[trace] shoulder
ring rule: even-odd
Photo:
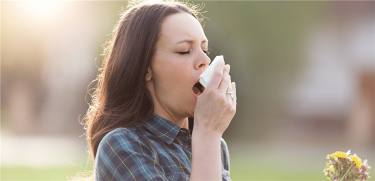
[[[104,136],[99,145],[99,149],[107,144],[110,144],[115,142],[119,142],[120,143],[132,140],[136,140],[137,138],[134,132],[135,130],[135,129],[131,127],[130,128],[126,128],[120,127],[122,128],[117,128],[111,131]]]
[[[104,136],[100,142],[97,151],[95,161],[95,168],[94,170],[95,180],[121,180],[124,173],[120,170],[116,168],[121,167],[122,160],[128,159],[131,155],[132,150],[126,149],[128,143],[130,143],[134,140],[131,129],[127,128],[118,128],[111,131]],[[132,162],[131,165],[135,165]]]
[[[135,129],[134,127],[119,127],[121,128],[117,128],[109,132],[104,136],[102,140],[105,140],[110,139],[117,136],[132,136],[136,133],[134,133]]]
[[[100,143],[98,147],[97,157],[99,156],[106,155],[114,153],[116,154],[119,152],[125,153],[127,152],[130,154],[134,152],[142,152],[144,155],[144,150],[141,148],[147,148],[146,144],[141,139],[135,132],[137,130],[133,127],[125,128],[121,127],[123,128],[117,128],[111,131],[104,136]]]
[[[151,150],[141,139],[135,132],[137,130],[133,127],[128,128],[118,128],[106,134],[101,141],[96,154],[94,174],[97,180],[126,180],[130,179],[135,180],[135,178],[142,180],[149,180],[152,175],[146,170],[150,170],[156,173],[155,176],[162,178],[163,173],[162,169],[155,160]]]

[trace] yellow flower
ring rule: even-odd
[[[342,158],[347,158],[347,157],[346,153],[339,151],[335,151],[337,152],[333,153],[333,157],[334,156]]]
[[[329,172],[334,172],[334,168],[332,164],[329,169]]]
[[[329,167],[332,165],[330,162],[326,162],[326,166]]]
[[[354,161],[357,167],[360,168],[362,166],[362,162],[360,158],[355,154],[353,156],[352,154],[349,158],[353,161]]]
[[[337,160],[337,157],[333,154],[328,154],[326,158],[330,160]]]

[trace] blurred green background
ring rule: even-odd
[[[375,159],[375,1],[193,1],[198,5],[203,5],[204,30],[209,41],[210,59],[223,54],[226,62],[230,64],[232,81],[236,82],[238,102],[237,113],[224,135],[229,147],[231,159],[231,180],[327,180],[323,173],[327,155],[337,151],[351,151],[370,162],[370,176],[374,177]],[[108,40],[108,36],[119,18],[119,12],[128,5],[125,1],[1,1],[1,180],[67,180],[79,172],[88,173],[93,170],[87,150],[83,127],[79,122],[85,114],[90,98],[87,92],[90,82],[95,79],[101,58],[102,44]]]

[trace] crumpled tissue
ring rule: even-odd
[[[219,55],[221,56],[216,56],[212,63],[209,66],[200,76],[200,81],[199,81],[204,87],[208,87],[207,86],[209,83],[211,79],[214,72],[215,68],[218,63],[218,62],[222,61],[225,64],[224,60],[223,55]]]

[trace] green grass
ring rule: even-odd
[[[314,181],[328,181],[324,176],[323,171],[322,171],[325,165],[326,164],[311,160],[300,160],[298,161],[294,160],[280,159],[276,154],[275,157],[269,156],[251,156],[249,155],[245,156],[234,155],[231,159],[231,179],[235,181],[240,180],[249,181],[262,180],[277,181],[286,180],[284,181],[296,180],[303,181],[307,180]],[[89,173],[86,171],[92,171],[84,164],[76,166],[66,167],[36,168],[20,167],[1,167],[1,181],[46,181],[44,180],[53,181],[65,181],[69,178],[71,178],[79,172]],[[369,169],[370,177],[372,174],[372,169]],[[374,181],[375,179],[372,178],[367,181]]]
[[[235,181],[238,180],[268,180],[272,181],[281,180],[310,180],[319,181],[317,180],[327,181],[324,176],[322,172],[314,172],[298,171],[278,169],[271,169],[257,168],[253,166],[247,165],[239,165],[231,167],[231,179]],[[1,181],[22,181],[42,181],[46,180],[53,181],[58,181],[62,180],[66,181],[68,176],[70,178],[76,175],[77,172],[82,172],[83,170],[78,167],[65,167],[57,168],[59,167],[49,168],[38,168],[16,167],[1,167]],[[374,179],[370,178],[369,181]]]
[[[313,164],[307,165],[295,166],[291,161],[285,160],[279,158],[277,159],[270,157],[261,156],[257,157],[235,157],[231,159],[231,179],[234,180],[268,180],[272,181],[283,180],[287,181],[292,180],[304,180],[325,181],[327,180],[322,172],[323,168],[315,169],[317,166]]]
[[[83,166],[73,166],[69,167],[57,167],[41,168],[19,167],[1,167],[1,181],[38,181],[36,180],[45,181],[58,181],[63,180],[65,181],[74,176],[79,172],[84,172],[85,170],[81,167]]]
[[[234,180],[263,180],[263,181],[267,180],[274,181],[283,180],[287,181],[292,180],[304,180],[324,181],[328,180],[324,177],[323,172],[305,171],[299,171],[283,169],[283,168],[278,169],[272,168],[258,167],[246,165],[242,165],[244,166],[232,166],[231,169],[231,179]]]
[[[15,180],[19,181],[22,180],[26,181],[37,180],[47,180],[54,181],[67,180],[67,177],[71,178],[71,177],[75,176],[77,172],[82,172],[83,170],[79,168],[75,167],[65,167],[57,168],[59,167],[49,168],[38,168],[16,167],[1,167],[1,181],[10,181]],[[292,171],[268,170],[261,169],[255,169],[254,167],[244,166],[236,166],[232,167],[231,174],[231,179],[234,180],[301,180],[301,178],[305,178],[307,180],[326,180],[323,176],[323,171],[322,174],[307,173],[299,172],[295,173]]]

